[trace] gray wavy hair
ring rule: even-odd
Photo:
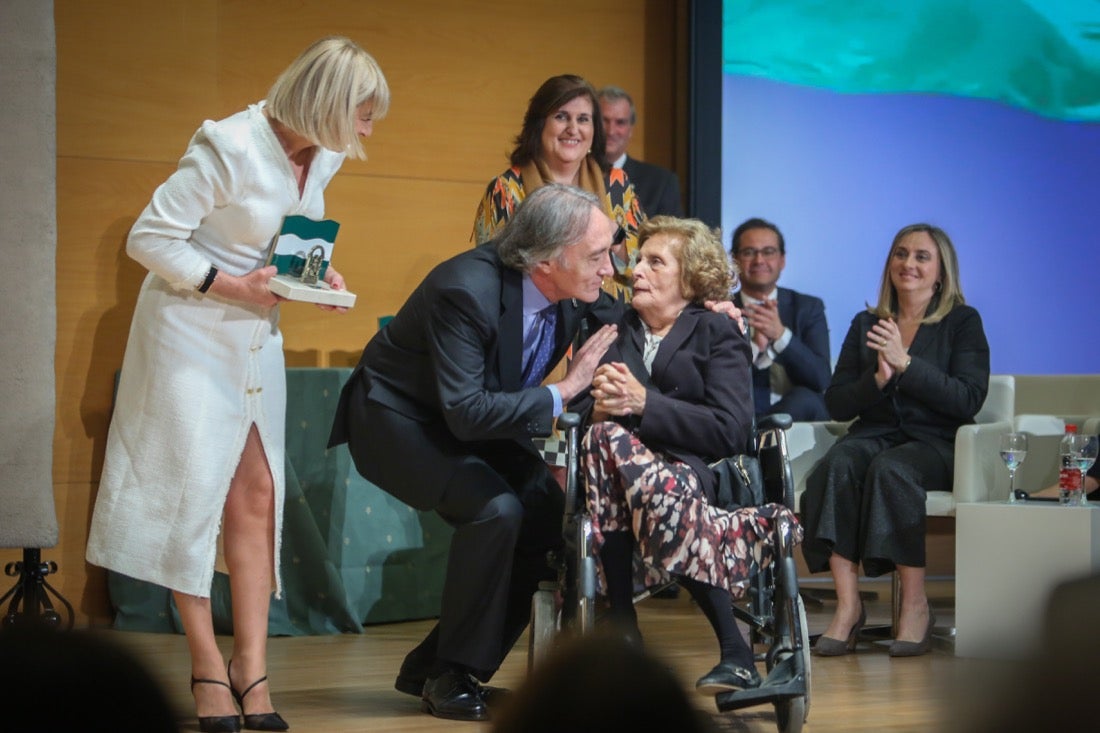
[[[588,227],[593,208],[600,209],[600,201],[594,194],[573,186],[551,183],[538,188],[523,200],[494,242],[501,260],[505,265],[529,273],[537,262],[559,257],[565,247],[574,245],[582,239]]]

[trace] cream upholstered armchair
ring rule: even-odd
[[[956,435],[953,485],[944,489],[932,489],[927,492],[926,509],[928,516],[954,517],[956,505],[960,503],[992,501],[1007,499],[1009,487],[1008,475],[999,455],[999,436],[1014,429],[1015,380],[1012,375],[991,375],[986,399],[972,424],[961,426]],[[793,425],[787,432],[788,448],[795,489],[795,505],[799,511],[808,476],[816,464],[847,430],[849,423],[831,422],[801,422]],[[884,631],[892,635],[896,629],[899,606],[899,583],[895,572],[892,585],[892,625]],[[953,629],[937,630],[950,637]]]
[[[1008,497],[1008,476],[999,457],[999,439],[1001,434],[1013,430],[1014,396],[1014,378],[1010,375],[991,375],[986,399],[973,424],[961,427],[956,436],[956,455],[952,490],[929,490],[927,498],[927,512],[929,516],[954,516],[956,503],[988,501]],[[848,423],[832,422],[797,422],[787,432],[788,446],[795,488],[796,506],[801,511],[801,499],[806,487],[806,479],[816,464],[847,430]]]

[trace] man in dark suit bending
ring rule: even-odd
[[[740,269],[741,290],[734,298],[735,304],[742,309],[748,323],[753,352],[754,405],[757,415],[788,413],[795,421],[829,420],[823,395],[831,380],[831,364],[828,328],[822,299],[776,285],[785,264],[785,241],[775,224],[759,218],[752,218],[739,225],[732,235],[732,253]]]
[[[646,217],[661,215],[683,217],[679,180],[671,170],[627,156],[627,150],[636,120],[636,110],[631,96],[620,87],[608,86],[599,90],[600,111],[606,139],[605,151],[607,160],[613,167],[622,168],[633,185]]]
[[[593,194],[552,183],[527,196],[498,238],[441,263],[422,281],[389,324],[371,339],[342,393],[329,445],[347,442],[357,469],[365,478],[412,507],[435,511],[455,529],[447,564],[439,622],[404,661],[394,687],[422,697],[424,710],[442,718],[485,720],[487,689],[478,685],[491,677],[527,624],[532,595],[540,580],[553,578],[545,553],[561,544],[562,492],[530,438],[549,435],[556,414],[591,382],[595,367],[615,336],[616,325],[600,326],[575,353],[563,381],[540,387],[547,370],[560,360],[583,324],[616,323],[619,308],[601,289],[602,280],[613,273],[609,252],[617,231]]]

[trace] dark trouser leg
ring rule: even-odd
[[[790,415],[794,421],[826,421],[830,419],[825,404],[823,394],[802,386],[793,386],[786,395],[763,411],[763,414],[785,413]]]
[[[810,572],[821,572],[829,568],[829,558],[833,553],[859,564],[862,557],[860,536],[861,526],[863,485],[868,467],[875,455],[890,446],[889,441],[875,438],[852,438],[840,441],[831,448],[807,478],[807,487],[802,499],[802,516],[805,533],[802,550]]]
[[[500,660],[513,557],[524,516],[524,507],[512,486],[481,458],[470,454],[470,447],[456,440],[442,423],[420,423],[370,401],[355,399],[348,404],[349,448],[360,474],[397,498],[420,509],[434,508],[454,529],[445,577],[440,623],[410,655],[404,668],[435,670],[443,662],[473,670],[494,670]]]
[[[926,490],[947,490],[951,487],[953,467],[947,465],[939,453],[930,445],[912,441],[884,450],[875,457],[867,472],[863,493],[863,520],[860,540],[862,549],[864,570],[871,577],[891,572],[897,565],[916,567],[925,567],[926,515]]]
[[[678,582],[686,587],[712,626],[720,648],[721,662],[729,662],[745,668],[752,668],[754,664],[753,652],[739,630],[732,608],[732,599],[728,591],[690,578],[678,577]]]

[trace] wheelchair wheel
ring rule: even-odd
[[[776,666],[796,654],[801,656],[804,684],[804,695],[785,698],[776,702],[775,708],[779,733],[799,733],[807,720],[810,706],[811,676],[810,645],[805,607],[800,595],[795,594],[793,604],[796,618],[785,624],[776,623],[777,627],[784,627],[790,629],[797,624],[802,649],[797,650],[788,630],[786,638],[772,648],[766,657],[767,668],[769,672]],[[776,603],[776,609],[785,608],[785,603]]]
[[[804,697],[794,697],[784,699],[775,703],[777,726],[780,733],[801,733],[806,714]]]
[[[550,650],[558,629],[558,615],[555,600],[555,586],[551,583],[543,583],[533,596],[532,603],[532,613],[529,633],[528,660],[528,670],[531,671],[537,664],[543,660]]]

